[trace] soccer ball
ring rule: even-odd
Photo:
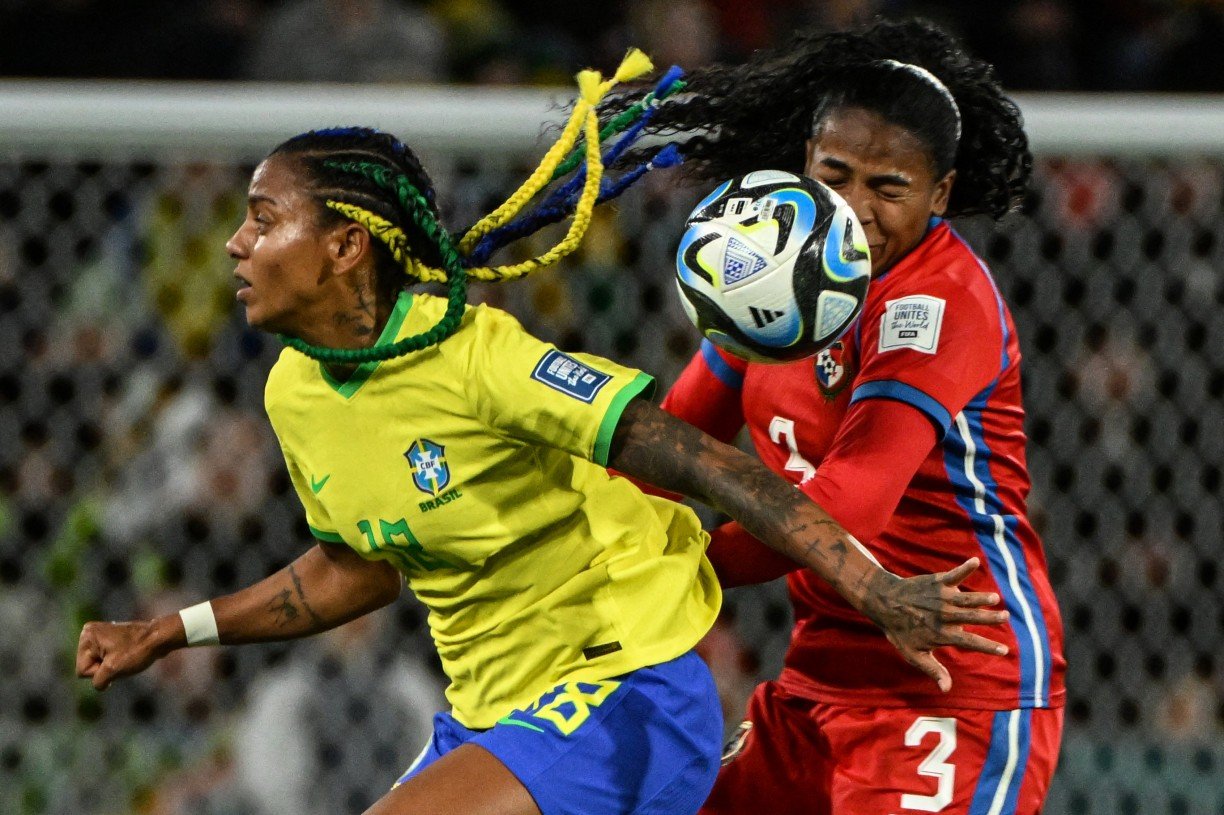
[[[705,337],[735,355],[755,361],[782,362],[813,356],[840,338],[861,312],[869,284],[871,265],[865,234],[851,208],[837,193],[816,180],[780,171],[762,170],[722,183],[699,203],[689,217],[676,254],[677,283],[685,312]]]

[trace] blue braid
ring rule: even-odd
[[[331,139],[366,138],[373,136],[381,136],[388,139],[392,151],[396,158],[403,162],[411,153],[405,144],[392,134],[378,129],[360,126],[336,126],[304,132],[289,139],[284,144],[288,146],[305,139],[316,137]],[[427,188],[423,193],[427,201],[431,206],[435,204],[433,188]],[[417,162],[414,156],[413,163]]]
[[[685,74],[684,69],[677,65],[672,65],[663,75],[657,83],[653,91],[656,100],[660,100],[670,93],[673,85],[681,80]]]
[[[623,193],[646,173],[652,170],[675,166],[683,162],[684,157],[675,143],[669,143],[659,150],[649,161],[645,162],[619,178],[614,184],[601,186],[601,195],[597,202],[602,203],[617,198]]]
[[[572,202],[554,202],[551,206],[540,205],[527,217],[517,219],[495,230],[484,237],[466,259],[469,266],[483,265],[492,253],[497,249],[523,237],[533,234],[545,226],[562,220],[571,212]],[[685,158],[675,143],[669,143],[662,148],[649,160],[640,164],[614,181],[609,179],[602,182],[597,204],[603,204],[618,197],[650,170],[675,166],[681,163]]]
[[[296,139],[311,135],[329,138],[342,138],[359,136],[363,137],[380,132],[372,128],[357,126],[337,126],[310,131],[294,138]]]
[[[568,182],[550,193],[530,215],[521,216],[484,236],[465,260],[469,266],[483,265],[494,252],[512,242],[535,232],[544,226],[562,220],[577,204],[585,178],[586,170],[584,165]],[[672,92],[685,73],[682,68],[673,65],[658,82],[652,92],[652,100],[631,127],[627,129],[616,143],[603,154],[602,161],[605,167],[612,166],[639,137],[657,110],[659,102]],[[679,164],[683,159],[678,150],[664,156],[670,143],[648,160],[622,176],[615,184],[603,182],[597,204],[616,198],[651,169]]]
[[[671,93],[672,88],[684,75],[683,69],[673,65],[659,81],[651,92],[652,100],[645,108],[637,120],[603,156],[602,161],[605,167],[611,167],[640,136],[643,130],[654,116],[662,99]],[[586,167],[582,166],[571,180],[548,196],[542,206],[549,206],[559,201],[573,199],[572,203],[576,203],[585,177]]]

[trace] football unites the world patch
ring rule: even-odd
[[[421,491],[436,497],[451,483],[451,472],[445,457],[445,447],[425,438],[414,441],[403,454],[411,466],[414,485]]]
[[[912,295],[887,302],[885,312],[881,318],[878,349],[880,353],[907,348],[929,354],[936,354],[946,303],[944,299],[927,295]]]
[[[612,379],[611,375],[596,370],[557,350],[550,350],[540,359],[531,375],[532,379],[575,399],[587,403],[592,403],[601,389]]]

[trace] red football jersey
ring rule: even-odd
[[[797,619],[780,684],[792,693],[837,704],[1002,709],[1062,706],[1064,698],[1061,622],[1041,543],[1026,516],[1027,475],[1020,381],[1020,352],[1012,319],[987,268],[947,223],[936,220],[922,242],[891,270],[873,280],[861,318],[841,341],[815,358],[781,365],[746,363],[705,343],[664,402],[664,408],[726,440],[746,422],[756,451],[767,466],[800,485],[813,476],[835,441],[848,406],[864,399],[892,399],[915,407],[935,425],[937,442],[920,465],[879,536],[864,543],[887,569],[904,576],[947,570],[976,555],[984,564],[963,586],[970,591],[997,591],[1010,615],[1009,625],[979,631],[1010,646],[1006,658],[950,648],[938,651],[955,682],[950,694],[941,694],[930,679],[905,663],[883,633],[808,569],[792,572],[787,580]],[[855,485],[840,485],[839,495],[854,495]],[[835,519],[839,508],[826,506]]]

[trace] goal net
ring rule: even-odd
[[[233,302],[232,263],[222,246],[241,219],[249,169],[270,146],[308,127],[358,122],[382,126],[419,148],[453,227],[485,213],[532,167],[543,148],[541,123],[559,118],[551,93],[442,89],[381,91],[19,83],[0,87],[0,349],[0,608],[0,811],[18,813],[170,811],[200,813],[359,812],[392,783],[422,747],[442,686],[419,607],[407,600],[363,623],[296,645],[191,650],[100,696],[72,677],[72,654],[81,621],[160,614],[254,582],[299,554],[310,539],[262,410],[262,383],[280,345],[246,327]],[[957,226],[993,268],[1018,324],[1024,354],[1033,516],[1045,544],[1065,619],[1070,667],[1065,743],[1048,813],[1219,815],[1224,812],[1224,577],[1221,573],[1221,471],[1224,449],[1224,122],[1219,103],[1173,98],[1027,97],[1022,102],[1038,158],[1034,191],[1024,211],[997,224],[971,220]],[[697,193],[654,173],[613,208],[598,211],[582,249],[555,269],[515,283],[473,286],[473,297],[511,310],[536,334],[565,348],[605,355],[651,371],[666,387],[697,347],[670,283],[674,244]],[[783,586],[730,592],[727,680],[731,716],[752,683],[776,672],[791,623]]]

